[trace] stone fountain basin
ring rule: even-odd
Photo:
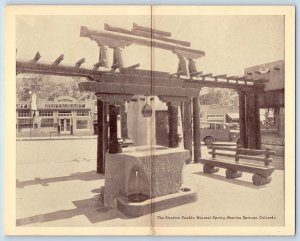
[[[197,193],[190,189],[188,187],[182,191],[177,193],[167,195],[146,200],[142,202],[131,202],[125,197],[117,197],[117,209],[123,213],[127,216],[132,217],[137,217],[163,210],[189,203],[197,201]]]
[[[147,196],[151,199],[171,194],[179,193],[178,192],[182,184],[182,171],[185,163],[190,157],[190,152],[181,148],[171,148],[159,146],[142,146],[138,147],[129,147],[123,150],[123,153],[113,154],[107,154],[106,157],[105,178],[104,199],[104,205],[108,207],[116,207],[116,198],[121,197],[127,197],[135,192],[139,192]],[[136,172],[138,173],[136,178]]]
[[[125,154],[129,154],[136,153],[136,155],[140,155],[151,154],[151,155],[158,151],[161,153],[165,152],[169,152],[169,150],[170,148],[163,146],[159,146],[155,145],[157,146],[145,146],[131,147],[123,150],[124,155]]]

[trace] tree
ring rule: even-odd
[[[202,92],[204,92],[200,97],[200,103],[203,105],[211,105],[213,104],[221,106],[238,106],[239,100],[238,94],[234,90],[230,89],[222,88],[223,89],[217,88],[207,88]]]
[[[70,96],[77,99],[91,99],[95,98],[94,94],[81,93],[78,88],[78,83],[83,80],[79,78],[74,78],[58,76],[53,76],[38,74],[24,74],[21,76],[17,76],[17,98],[20,100],[26,100],[30,98],[29,90],[36,93],[38,99],[52,100],[57,97],[62,96]]]

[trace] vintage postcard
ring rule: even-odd
[[[295,231],[295,6],[102,6],[6,6],[5,24],[5,230],[7,235],[294,235]]]

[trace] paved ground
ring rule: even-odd
[[[17,225],[24,226],[94,226],[148,226],[151,221],[158,226],[185,226],[247,225],[251,226],[264,225],[284,225],[284,183],[283,158],[278,156],[274,162],[279,169],[274,172],[272,182],[265,186],[256,187],[251,182],[251,175],[246,173],[241,178],[234,180],[226,180],[223,170],[217,174],[209,175],[202,173],[202,164],[191,164],[186,166],[184,172],[184,184],[199,193],[197,202],[157,212],[153,216],[147,215],[137,218],[130,219],[115,209],[107,209],[102,206],[98,195],[104,184],[104,176],[95,172],[96,162],[96,139],[82,139],[80,140],[23,141],[17,141]],[[207,149],[203,146],[203,156],[207,155]],[[251,217],[249,220],[244,217]]]

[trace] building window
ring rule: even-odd
[[[30,111],[28,110],[19,110],[18,113],[18,117],[30,117]]]
[[[18,126],[19,128],[30,127],[31,125],[31,120],[26,118],[27,119],[18,119]]]
[[[77,129],[88,129],[88,120],[78,120],[77,119],[76,124]]]
[[[41,123],[41,127],[53,127],[54,125],[54,119],[52,118],[42,118]]]
[[[40,110],[42,111],[39,111],[39,116],[45,117],[49,116],[53,116],[53,111],[44,110]]]
[[[77,111],[77,116],[89,116],[89,111]]]
[[[66,117],[70,116],[71,118],[72,114],[71,111],[60,111],[58,114],[58,116],[62,117],[66,116]]]

